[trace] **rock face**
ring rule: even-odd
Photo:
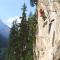
[[[35,52],[36,50],[35,60],[60,60],[60,49],[59,51],[60,47],[60,42],[59,44],[60,38],[60,8],[59,4],[60,6],[60,1],[58,0],[37,0],[38,4],[37,2],[37,10],[38,14],[37,12],[38,18],[38,32],[36,36],[36,47]]]

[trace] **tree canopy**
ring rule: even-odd
[[[30,0],[30,3],[32,7],[36,5],[37,4],[37,0]]]

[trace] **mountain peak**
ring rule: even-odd
[[[10,28],[1,21],[3,20],[0,20],[0,34],[1,34],[6,37],[8,37],[9,36]]]

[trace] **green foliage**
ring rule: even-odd
[[[37,4],[37,0],[30,0],[30,3],[32,7],[36,5]]]
[[[8,60],[16,60],[17,50],[18,38],[18,29],[17,22],[15,21],[13,21],[13,25],[10,32],[9,44],[8,53]]]
[[[28,19],[29,27],[29,38],[28,36],[29,40],[28,45],[29,53],[30,55],[28,56],[32,59],[30,60],[34,60],[34,56],[32,55],[34,55],[33,48],[35,48],[36,40],[36,29],[37,23],[36,16],[34,15],[30,15]],[[30,12],[30,14],[31,14],[31,13]]]
[[[23,10],[21,23],[20,26],[19,34],[20,44],[20,52],[21,56],[23,59],[24,60],[26,59],[27,50],[27,46],[28,36],[28,23],[26,17],[26,7],[24,3],[22,10]]]
[[[8,54],[8,59],[6,60],[34,60],[33,53],[34,55],[33,51],[34,45],[35,47],[36,39],[36,27],[37,23],[36,16],[31,14],[31,12],[28,19],[28,20],[27,22],[26,15],[26,5],[24,4],[22,10],[23,11],[22,14],[21,20],[22,18],[21,23],[18,24],[17,21],[13,21],[13,24],[10,32],[9,45],[8,52],[7,56]]]

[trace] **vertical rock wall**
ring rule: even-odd
[[[38,14],[38,32],[36,36],[36,60],[51,60],[55,59],[56,60],[56,54],[58,53],[56,53],[58,45],[57,47],[57,45],[60,39],[60,5],[59,7],[60,3],[59,0],[38,0],[37,8]],[[55,57],[55,58],[54,59],[54,57]]]

